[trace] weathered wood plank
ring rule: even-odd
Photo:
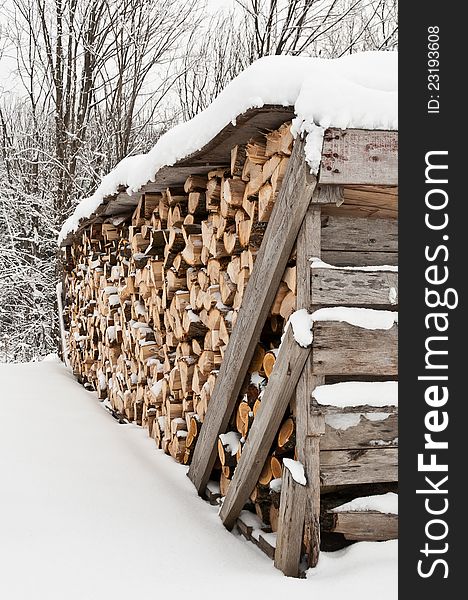
[[[274,208],[246,290],[234,330],[227,347],[216,384],[194,453],[188,474],[200,494],[204,490],[216,458],[217,452],[216,442],[218,437],[227,427],[238,395],[270,308],[284,272],[289,257],[315,188],[316,180],[311,177],[304,158],[304,141],[297,139],[290,159],[284,181]]]
[[[307,482],[305,486],[298,485],[290,476],[283,477],[277,540],[277,551],[275,557],[275,565],[287,575],[298,576],[303,542],[310,566],[315,566],[318,560],[320,545],[320,525],[319,435],[323,432],[323,419],[321,415],[311,414],[311,392],[315,386],[324,383],[324,378],[312,375],[310,357],[305,365],[296,387],[295,402],[293,408],[296,419],[296,446],[298,458],[304,466]],[[314,203],[319,193],[316,189],[299,233],[297,243],[297,293],[296,302],[297,308],[310,308],[312,301],[312,290],[310,274],[310,257],[320,256],[321,240],[321,208]]]
[[[307,361],[296,388],[296,443],[298,458],[304,466],[307,482],[304,492],[306,493],[306,506],[303,532],[298,530],[297,535],[303,537],[303,542],[309,566],[314,567],[318,561],[320,549],[320,502],[319,449],[320,436],[324,431],[324,420],[320,413],[313,408],[310,401],[312,392],[317,385],[323,385],[325,381],[323,376],[316,376],[312,370],[312,361],[310,356]],[[321,209],[311,206],[304,220],[304,224],[299,233],[297,244],[297,308],[306,308],[311,310],[316,302],[313,292],[312,282],[310,276],[310,257],[321,257]],[[335,200],[341,196],[341,189],[336,186],[322,186],[322,193],[324,188],[328,188],[329,196]],[[313,199],[320,193],[314,192]]]
[[[327,215],[322,218],[322,251],[336,250],[353,251],[359,251],[398,252],[398,222],[394,219],[378,219]]]
[[[327,374],[333,375],[343,374],[394,375],[398,374],[398,328],[395,324],[390,330],[369,330],[343,323],[323,321],[314,323],[313,362],[313,370],[315,374]]]
[[[334,129],[329,129],[325,132],[322,153],[322,158],[319,176],[319,183],[357,185],[398,185],[398,133],[393,131],[375,131],[351,129],[344,130]]]
[[[325,262],[337,266],[381,266],[385,265],[398,266],[398,252],[376,252],[332,250],[331,251],[323,250],[321,258]]]
[[[314,204],[334,205],[338,207],[342,205],[344,201],[344,192],[342,186],[334,185],[319,185],[316,189],[311,201]]]
[[[220,516],[224,524],[228,529],[232,528],[239,514],[256,484],[276,435],[305,363],[310,353],[310,348],[304,348],[298,345],[294,338],[291,328],[288,328],[278,354],[273,371],[263,394],[261,404],[254,421],[229,487],[220,512]]]
[[[381,413],[343,413],[325,414],[325,434],[320,440],[320,450],[326,450],[371,448],[398,447],[398,413]]]
[[[398,515],[381,513],[374,511],[365,511],[361,512],[345,512],[331,513],[330,523],[326,529],[331,532],[342,533],[346,539],[356,541],[384,541],[398,538]]]
[[[275,566],[282,571],[285,575],[298,578],[302,544],[302,535],[307,502],[307,495],[305,492],[305,487],[294,481],[290,472],[287,468],[283,468],[281,496],[278,522],[277,541],[275,556]],[[296,488],[302,488],[300,491]]]
[[[398,273],[390,271],[352,271],[341,269],[332,269],[312,268],[311,273],[312,291],[314,299],[314,303],[329,306],[359,306],[372,305],[370,306],[390,306],[398,304]]]
[[[394,448],[378,449],[342,450],[325,450],[320,452],[320,474],[322,486],[343,485],[353,485],[365,483],[391,482],[398,481],[398,450]]]

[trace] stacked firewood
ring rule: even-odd
[[[203,175],[191,175],[180,189],[170,188],[161,193],[144,193],[133,214],[114,217],[87,227],[73,245],[66,248],[64,259],[66,271],[66,318],[69,330],[70,360],[75,373],[84,383],[93,388],[118,417],[146,426],[157,445],[180,462],[189,463],[213,391],[217,376],[267,224],[285,173],[292,145],[289,123],[268,134],[262,139],[232,148],[230,165]],[[295,307],[295,262],[292,256],[252,361],[249,378],[241,395],[227,443],[219,442],[220,462],[218,466],[222,486],[226,488],[261,399],[261,392],[273,367],[285,322]],[[276,461],[271,467],[273,480],[279,474]]]
[[[250,373],[238,402],[231,424],[231,430],[227,433],[220,436],[218,442],[218,454],[220,467],[220,495],[225,496],[238,461],[261,402],[263,393],[273,369],[279,348],[265,349],[264,345],[258,345],[250,367]],[[283,458],[296,458],[295,445],[295,419],[292,411],[288,410],[255,488],[250,497],[256,512],[261,521],[273,531],[277,530]],[[279,291],[277,298],[281,295]]]

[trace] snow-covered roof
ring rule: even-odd
[[[250,109],[270,105],[294,107],[293,134],[307,133],[306,158],[313,172],[317,172],[320,162],[323,132],[327,127],[391,130],[397,129],[397,52],[365,52],[334,59],[326,59],[284,56],[270,56],[259,59],[234,79],[208,107],[189,121],[178,125],[162,136],[148,153],[125,158],[103,179],[94,194],[80,202],[73,213],[64,223],[59,238],[59,243],[78,228],[81,220],[89,218],[98,208],[105,198],[117,193],[123,186],[129,195],[139,191],[147,183],[153,181],[161,169],[175,164],[201,149],[230,123],[235,124],[237,119]]]

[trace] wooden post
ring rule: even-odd
[[[311,176],[304,155],[304,140],[296,139],[283,183],[276,202],[246,290],[236,324],[228,345],[193,456],[188,475],[201,495],[204,491],[216,459],[218,435],[224,432],[229,422],[239,393],[270,308],[278,289],[280,282],[316,185],[316,178]]]
[[[312,362],[309,357],[297,385],[294,410],[296,417],[296,446],[298,459],[304,466],[307,482],[305,486],[297,484],[284,468],[280,507],[275,564],[285,575],[298,577],[303,543],[310,567],[315,566],[318,560],[320,545],[320,481],[319,458],[319,437],[324,431],[324,422],[321,414],[311,414],[311,398],[312,390],[324,381],[324,377],[315,377],[312,372]],[[311,309],[313,302],[312,293],[310,257],[320,257],[321,247],[321,213],[320,202],[315,202],[323,196],[323,189],[314,193],[311,204],[305,217],[297,240],[297,308]],[[327,198],[341,198],[340,189],[327,189]]]

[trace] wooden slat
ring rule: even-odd
[[[328,129],[325,133],[322,151],[322,158],[319,176],[319,183],[357,185],[397,185],[398,179],[398,133],[393,131],[375,131],[351,129],[344,130],[334,129]]]
[[[389,306],[398,304],[398,273],[389,271],[353,271],[341,269],[332,269],[312,268],[311,273],[311,279],[314,298],[314,303],[330,306],[355,306],[375,305]]]
[[[382,413],[334,413],[325,414],[325,434],[320,440],[320,450],[326,450],[349,449],[393,447],[398,447],[398,413],[389,414],[382,410]]]
[[[291,328],[288,328],[277,357],[274,368],[263,394],[261,404],[257,413],[229,487],[220,512],[220,516],[226,528],[231,529],[257,482],[290,400],[305,363],[310,353],[310,348],[304,348],[298,345],[294,338]]]
[[[227,427],[257,342],[280,283],[291,251],[293,247],[316,185],[316,180],[312,177],[304,160],[304,142],[298,138],[295,143],[280,193],[276,202],[243,299],[236,323],[227,348],[194,453],[188,474],[200,494],[204,490],[216,458],[218,437]]]
[[[398,265],[398,252],[354,251],[332,250],[323,250],[321,258],[325,262],[337,266],[381,266],[385,265],[396,266]]]
[[[398,223],[393,219],[377,219],[341,216],[325,216],[322,220],[322,251],[333,250],[379,252],[398,252]]]
[[[345,323],[324,321],[314,323],[313,362],[313,370],[315,374],[332,375],[360,374],[392,376],[398,374],[398,328],[395,324],[390,330],[368,330]]]
[[[281,496],[278,522],[277,541],[275,556],[275,566],[283,572],[286,576],[295,577],[299,576],[299,569],[302,544],[302,536],[307,500],[307,495],[305,492],[305,487],[294,481],[290,472],[287,468],[283,468]]]
[[[322,486],[341,485],[353,485],[367,483],[392,482],[398,480],[398,450],[394,448],[379,449],[343,450],[325,450],[320,452],[320,472]]]
[[[339,208],[331,204],[324,206],[324,214],[332,216],[346,216],[360,218],[369,218],[373,220],[384,219],[392,219],[394,220],[398,218],[398,213],[397,209],[387,208],[381,208],[377,206],[363,205],[354,204],[346,199],[345,201]]]
[[[345,512],[331,513],[330,525],[325,530],[337,533],[342,533],[346,539],[356,541],[384,541],[398,538],[398,515],[381,513],[374,511],[365,511],[361,512]]]

